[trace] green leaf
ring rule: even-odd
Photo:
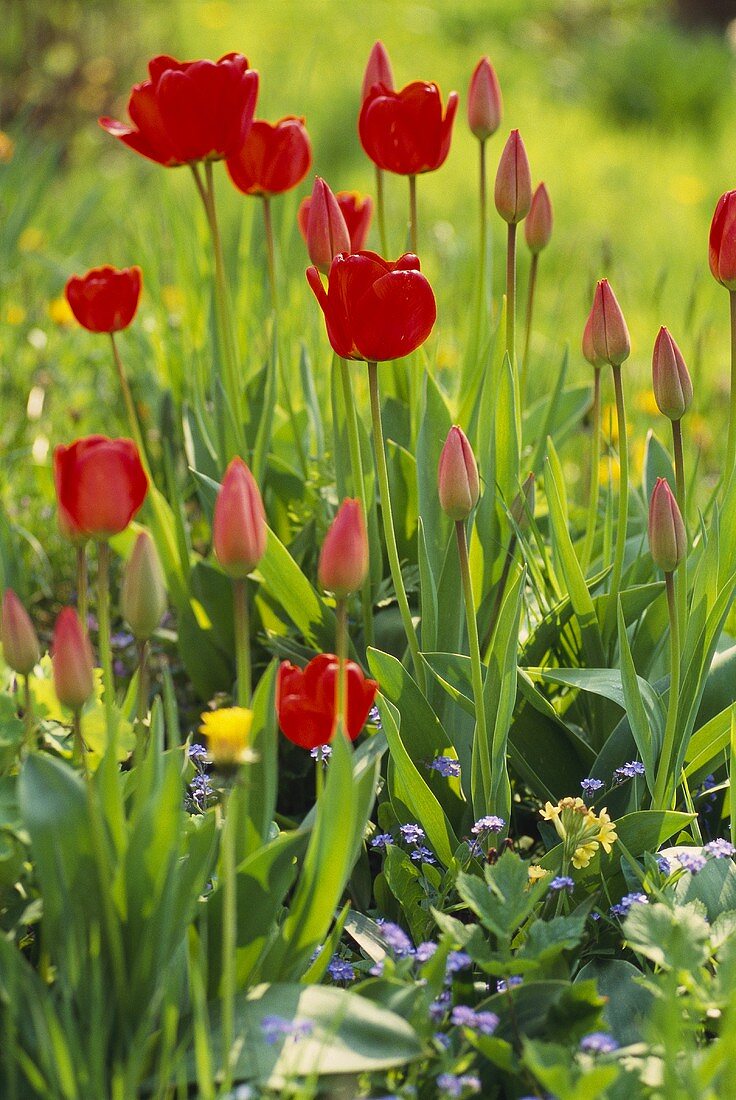
[[[654,792],[655,774],[655,763],[658,758],[663,734],[663,708],[655,691],[650,688],[649,696],[650,708],[648,712],[644,700],[644,696],[631,655],[622,608],[619,599],[618,610],[618,629],[621,666],[621,677],[625,707],[631,729],[645,770],[646,780],[650,793]]]
[[[633,906],[623,924],[623,933],[628,944],[636,952],[643,955],[656,965],[668,970],[693,972],[705,964],[708,958],[710,929],[707,921],[693,904],[674,908],[659,902]]]
[[[629,962],[619,959],[606,959],[595,957],[585,964],[577,975],[575,981],[595,981],[599,993],[607,999],[603,1009],[603,1019],[619,1045],[624,1046],[641,1041],[645,1033],[653,1000],[653,994],[641,984],[642,972]]]
[[[527,936],[519,953],[519,957],[536,961],[541,965],[548,964],[556,959],[566,950],[571,950],[579,944],[584,934],[587,917],[592,905],[592,901],[568,916],[556,916],[547,921],[539,919],[531,923]]]
[[[477,916],[485,927],[500,939],[509,942],[514,932],[533,910],[538,900],[547,889],[544,881],[529,885],[528,864],[513,852],[505,851],[495,865],[484,867],[485,881],[476,875],[459,872],[457,876],[457,889],[461,897]]]
[[[419,422],[420,426],[416,446],[416,469],[418,500],[418,512],[424,523],[428,561],[434,576],[439,577],[442,571],[448,541],[452,533],[450,520],[441,509],[437,489],[437,471],[440,455],[452,422],[444,399],[433,377],[425,370],[423,378]]]
[[[269,529],[266,551],[258,566],[257,573],[262,579],[264,588],[282,607],[304,638],[306,643],[321,651],[330,651],[334,643],[336,625],[334,613],[316,592],[286,548]]]

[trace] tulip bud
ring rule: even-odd
[[[307,245],[310,261],[324,274],[328,274],[333,259],[340,253],[351,253],[351,242],[346,222],[335,196],[324,180],[317,177],[314,184],[309,211],[307,230]]]
[[[450,430],[440,456],[438,471],[438,486],[440,503],[443,510],[454,521],[464,521],[478,502],[480,489],[477,465],[470,443],[460,427],[454,425]]]
[[[215,554],[224,571],[233,579],[244,579],[256,566],[265,553],[267,537],[266,519],[260,492],[251,471],[240,457],[234,457],[228,466],[215,505],[213,524],[213,539]]]
[[[138,535],[131,554],[125,566],[121,588],[121,607],[123,615],[137,641],[147,641],[159,625],[167,606],[166,589],[163,571],[153,539],[147,531],[141,531]]]
[[[666,327],[661,327],[654,345],[652,369],[653,373],[653,391],[659,410],[672,421],[679,421],[691,404],[693,396],[692,382],[686,365],[679,348]]]
[[[541,182],[533,194],[530,210],[524,225],[526,243],[531,253],[535,255],[542,251],[547,245],[551,237],[553,224],[553,215],[551,203],[545,184]]]
[[[355,499],[345,499],[340,506],[323,543],[318,566],[318,579],[322,588],[333,593],[338,598],[343,598],[361,588],[366,578],[369,565],[369,551],[367,534],[360,501]]]
[[[528,475],[514,499],[510,507],[510,514],[517,528],[523,530],[529,526],[529,516],[534,516],[535,502],[535,476],[533,472]]]
[[[687,553],[687,537],[682,517],[675,498],[666,479],[658,477],[650,500],[648,533],[651,554],[655,564],[666,573],[674,572]]]
[[[60,613],[56,621],[53,638],[52,661],[54,685],[58,700],[64,705],[74,710],[79,710],[94,692],[94,661],[91,646],[86,632],[82,627],[75,609],[65,607]]]
[[[582,348],[583,354],[587,361],[597,370],[601,368],[605,364],[605,360],[599,357],[596,353],[593,343],[593,317],[592,310],[587,319],[583,333],[582,344]]]
[[[499,127],[502,113],[502,100],[501,91],[496,73],[488,58],[483,56],[476,66],[471,77],[468,94],[467,113],[469,127],[474,136],[482,143],[494,134]]]
[[[389,91],[394,89],[392,68],[387,50],[381,41],[377,41],[372,48],[367,63],[363,79],[361,97],[361,103],[365,100],[374,84],[383,84]]]
[[[2,604],[2,624],[0,634],[5,662],[16,673],[25,676],[31,672],[41,656],[40,647],[36,633],[31,620],[22,603],[14,591],[8,587],[4,594]]]
[[[736,291],[736,191],[729,191],[719,198],[713,217],[709,237],[709,263],[714,278],[731,291]]]
[[[612,366],[620,366],[630,355],[630,338],[625,319],[615,296],[607,280],[602,278],[597,284],[590,317],[593,349],[596,356]]]
[[[529,212],[532,199],[531,174],[525,147],[518,130],[512,130],[502,153],[495,183],[495,202],[498,213],[508,224],[514,224],[523,220]]]

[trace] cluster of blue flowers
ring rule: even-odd
[[[461,771],[459,761],[452,757],[440,755],[426,765],[429,770],[437,771],[442,777],[452,777],[456,778],[460,777]]]
[[[619,784],[623,782],[627,779],[634,778],[645,774],[645,769],[643,764],[638,761],[630,761],[614,770],[613,779],[614,783]]]
[[[208,808],[216,802],[218,797],[217,792],[213,787],[209,776],[206,771],[207,761],[207,752],[204,746],[197,744],[192,744],[188,750],[188,757],[195,767],[196,772],[189,785],[185,799],[185,808],[189,814],[204,814]]]
[[[467,1005],[457,1005],[451,1011],[451,1022],[453,1026],[460,1026],[467,1027],[483,1035],[490,1036],[495,1032],[499,1022],[499,1018],[495,1013],[488,1011],[476,1011]]]
[[[496,993],[506,992],[522,983],[523,979],[520,975],[513,975],[505,979],[498,979],[496,983]]]
[[[582,1052],[592,1054],[607,1054],[616,1051],[619,1047],[617,1041],[609,1034],[605,1032],[594,1032],[583,1037],[580,1042],[579,1048]]]
[[[292,1020],[276,1015],[268,1015],[261,1020],[261,1030],[266,1043],[272,1045],[282,1039],[292,1039],[296,1041],[308,1037],[314,1029],[314,1022],[307,1020]]]
[[[311,758],[321,762],[326,767],[328,761],[332,753],[332,747],[328,743],[323,745],[314,747],[310,751]]]
[[[355,970],[352,963],[335,954],[326,969],[334,981],[347,983],[354,980],[355,976]]]
[[[583,779],[580,784],[582,790],[585,795],[592,795],[601,790],[605,786],[602,780],[590,777],[589,778]]]
[[[648,904],[648,899],[647,895],[641,892],[632,892],[621,898],[620,902],[611,906],[609,911],[612,917],[624,918],[629,912],[633,905],[638,904]]]
[[[549,884],[548,889],[550,893],[558,893],[564,891],[571,892],[574,888],[574,880],[569,876],[563,875],[565,876],[556,876]]]
[[[436,1083],[438,1087],[444,1095],[455,1098],[479,1093],[481,1088],[481,1081],[477,1076],[468,1074],[458,1076],[449,1073],[439,1074],[436,1079]]]
[[[399,827],[400,838],[411,847],[410,857],[414,863],[436,864],[436,858],[430,849],[420,842],[425,839],[425,831],[417,823],[408,823]],[[370,847],[374,850],[385,850],[387,845],[397,843],[392,833],[378,833],[370,840]]]

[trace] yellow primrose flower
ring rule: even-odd
[[[603,848],[607,854],[611,852],[613,843],[617,840],[616,827],[604,807],[599,813],[597,817],[597,822],[600,826],[600,831],[595,839]]]
[[[531,883],[537,882],[550,874],[550,871],[549,871],[537,864],[530,864],[528,867],[528,876]]]
[[[74,316],[67,300],[63,295],[50,301],[48,307],[48,312],[51,319],[54,323],[60,326],[67,326],[74,323]]]
[[[239,766],[253,759],[253,755],[249,747],[253,718],[253,711],[240,707],[231,707],[201,714],[202,724],[198,729],[206,736],[209,755],[216,769],[225,772],[237,770]]]

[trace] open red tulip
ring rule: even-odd
[[[244,143],[239,150],[227,159],[227,169],[231,180],[240,191],[249,195],[272,195],[286,192],[299,184],[310,168],[312,156],[310,141],[302,118],[288,116],[273,124],[260,120],[254,121]]]
[[[142,466],[136,443],[129,439],[111,439],[98,434],[77,440],[68,446],[58,446],[54,452],[54,474],[58,503],[64,526],[76,535],[105,540],[124,530],[143,504],[148,488],[148,480]]]
[[[65,289],[66,298],[77,321],[88,330],[97,333],[111,333],[126,328],[131,322],[137,310],[141,289],[141,269],[137,266],[121,270],[107,265],[89,271],[83,276],[72,275],[68,280]]]
[[[287,738],[304,749],[311,749],[329,742],[335,731],[335,708],[336,680],[339,665],[338,658],[332,654],[320,654],[301,669],[286,661],[280,665],[277,682],[276,703],[280,727]],[[364,726],[378,689],[377,682],[364,676],[362,671],[356,663],[349,660],[346,664],[347,694],[347,732],[351,740],[355,740]]]
[[[379,168],[403,175],[415,175],[437,169],[444,163],[450,148],[452,128],[458,104],[457,92],[450,92],[444,114],[440,90],[436,84],[418,81],[408,85],[399,91],[395,91],[383,84],[373,85],[366,96],[359,117],[359,135],[364,151]]]

